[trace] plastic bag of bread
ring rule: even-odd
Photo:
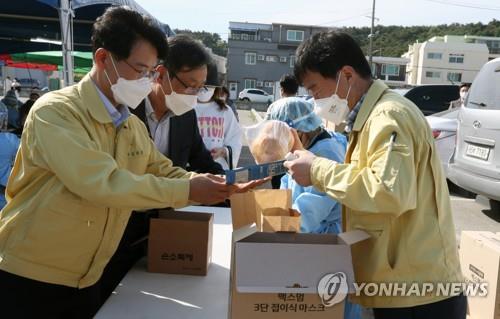
[[[285,156],[289,153],[293,146],[294,139],[290,127],[284,122],[272,120],[264,121],[254,126],[245,128],[244,131],[250,150],[257,164],[267,163],[285,159]]]

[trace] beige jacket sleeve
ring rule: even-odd
[[[68,111],[61,110],[55,105],[48,105],[33,112],[29,125],[33,126],[30,136],[27,137],[31,146],[30,156],[35,164],[53,172],[70,191],[84,199],[99,205],[116,208],[144,209],[162,207],[182,207],[188,205],[189,189],[189,178],[192,174],[182,169],[173,167],[171,161],[152,148],[147,172],[151,174],[140,175],[134,174],[126,169],[119,168],[114,158],[106,152],[99,150],[95,141],[91,140],[80,121]]]
[[[353,210],[371,213],[388,213],[398,215],[416,207],[416,168],[413,153],[415,149],[413,144],[411,128],[406,124],[405,115],[394,111],[385,111],[374,115],[367,121],[366,126],[360,134],[368,134],[366,149],[360,149],[360,158],[355,160],[348,164],[341,164],[322,158],[317,158],[313,163],[311,170],[311,176],[314,186]],[[397,134],[391,150],[389,146],[392,133]],[[365,166],[358,165],[361,162],[366,162]]]

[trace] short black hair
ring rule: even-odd
[[[460,85],[459,88],[460,89],[462,89],[464,87],[470,88],[471,87],[471,83],[464,83]]]
[[[217,66],[215,62],[213,61],[209,61],[211,62],[207,64],[207,76],[205,84],[207,85],[214,86],[219,86],[221,85]]]
[[[163,64],[169,70],[169,74],[171,77],[183,69],[192,70],[210,64],[212,60],[208,51],[201,42],[196,40],[189,36],[184,34],[181,34],[168,38],[169,55]]]
[[[294,69],[295,76],[301,84],[303,77],[307,71],[319,72],[323,77],[335,79],[340,69],[347,65],[351,66],[358,74],[364,78],[371,78],[371,69],[362,50],[353,38],[345,33],[333,31],[322,31],[314,35],[299,46],[296,52],[297,57]]]
[[[128,58],[135,43],[140,39],[145,40],[157,49],[157,59],[164,60],[168,53],[168,47],[165,34],[160,28],[157,22],[151,18],[138,12],[133,10],[126,6],[111,6],[96,21],[93,25],[91,39],[93,54],[100,48],[104,48],[114,54],[117,58],[122,60]]]
[[[299,86],[298,82],[295,77],[295,76],[290,74],[286,74],[285,76],[284,74],[280,80],[280,86],[284,93],[288,95],[293,95],[297,94]]]

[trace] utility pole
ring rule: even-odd
[[[369,65],[371,70],[372,70],[373,50],[373,39],[375,35],[374,34],[375,13],[375,0],[373,0],[372,10],[371,21],[371,29],[369,37]]]

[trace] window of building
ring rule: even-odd
[[[251,89],[256,88],[256,80],[254,79],[245,79],[244,83],[245,85],[245,89]]]
[[[449,63],[464,63],[464,54],[450,54],[449,57]]]
[[[383,75],[394,76],[398,76],[400,72],[400,67],[399,65],[391,64],[382,64],[382,68],[381,73]]]
[[[274,87],[274,82],[270,81],[264,81],[264,86],[268,88],[270,88]]]
[[[453,82],[462,82],[462,74],[460,73],[454,73],[450,72],[449,74],[448,72],[448,80],[452,81]]]
[[[440,60],[442,59],[442,53],[436,53],[430,52],[427,54],[427,58],[429,59],[433,59]]]
[[[281,56],[280,58],[280,62],[285,63],[287,62],[287,57],[285,56]]]
[[[265,59],[265,55],[260,55],[260,53],[257,57],[257,60],[260,61],[264,61]]]
[[[426,77],[429,78],[441,78],[441,72],[431,71],[426,71]]]
[[[273,55],[269,55],[267,56],[266,57],[266,61],[269,62],[278,62],[278,57]]]
[[[263,87],[263,81],[257,81],[256,84],[257,87]]]
[[[290,60],[289,58],[290,64],[290,68],[294,68],[295,63],[296,59],[296,56],[290,56]]]
[[[303,41],[304,39],[304,31],[294,30],[287,30],[287,41]]]
[[[245,52],[245,64],[250,65],[255,65],[256,63],[256,58],[257,54],[254,52]]]

